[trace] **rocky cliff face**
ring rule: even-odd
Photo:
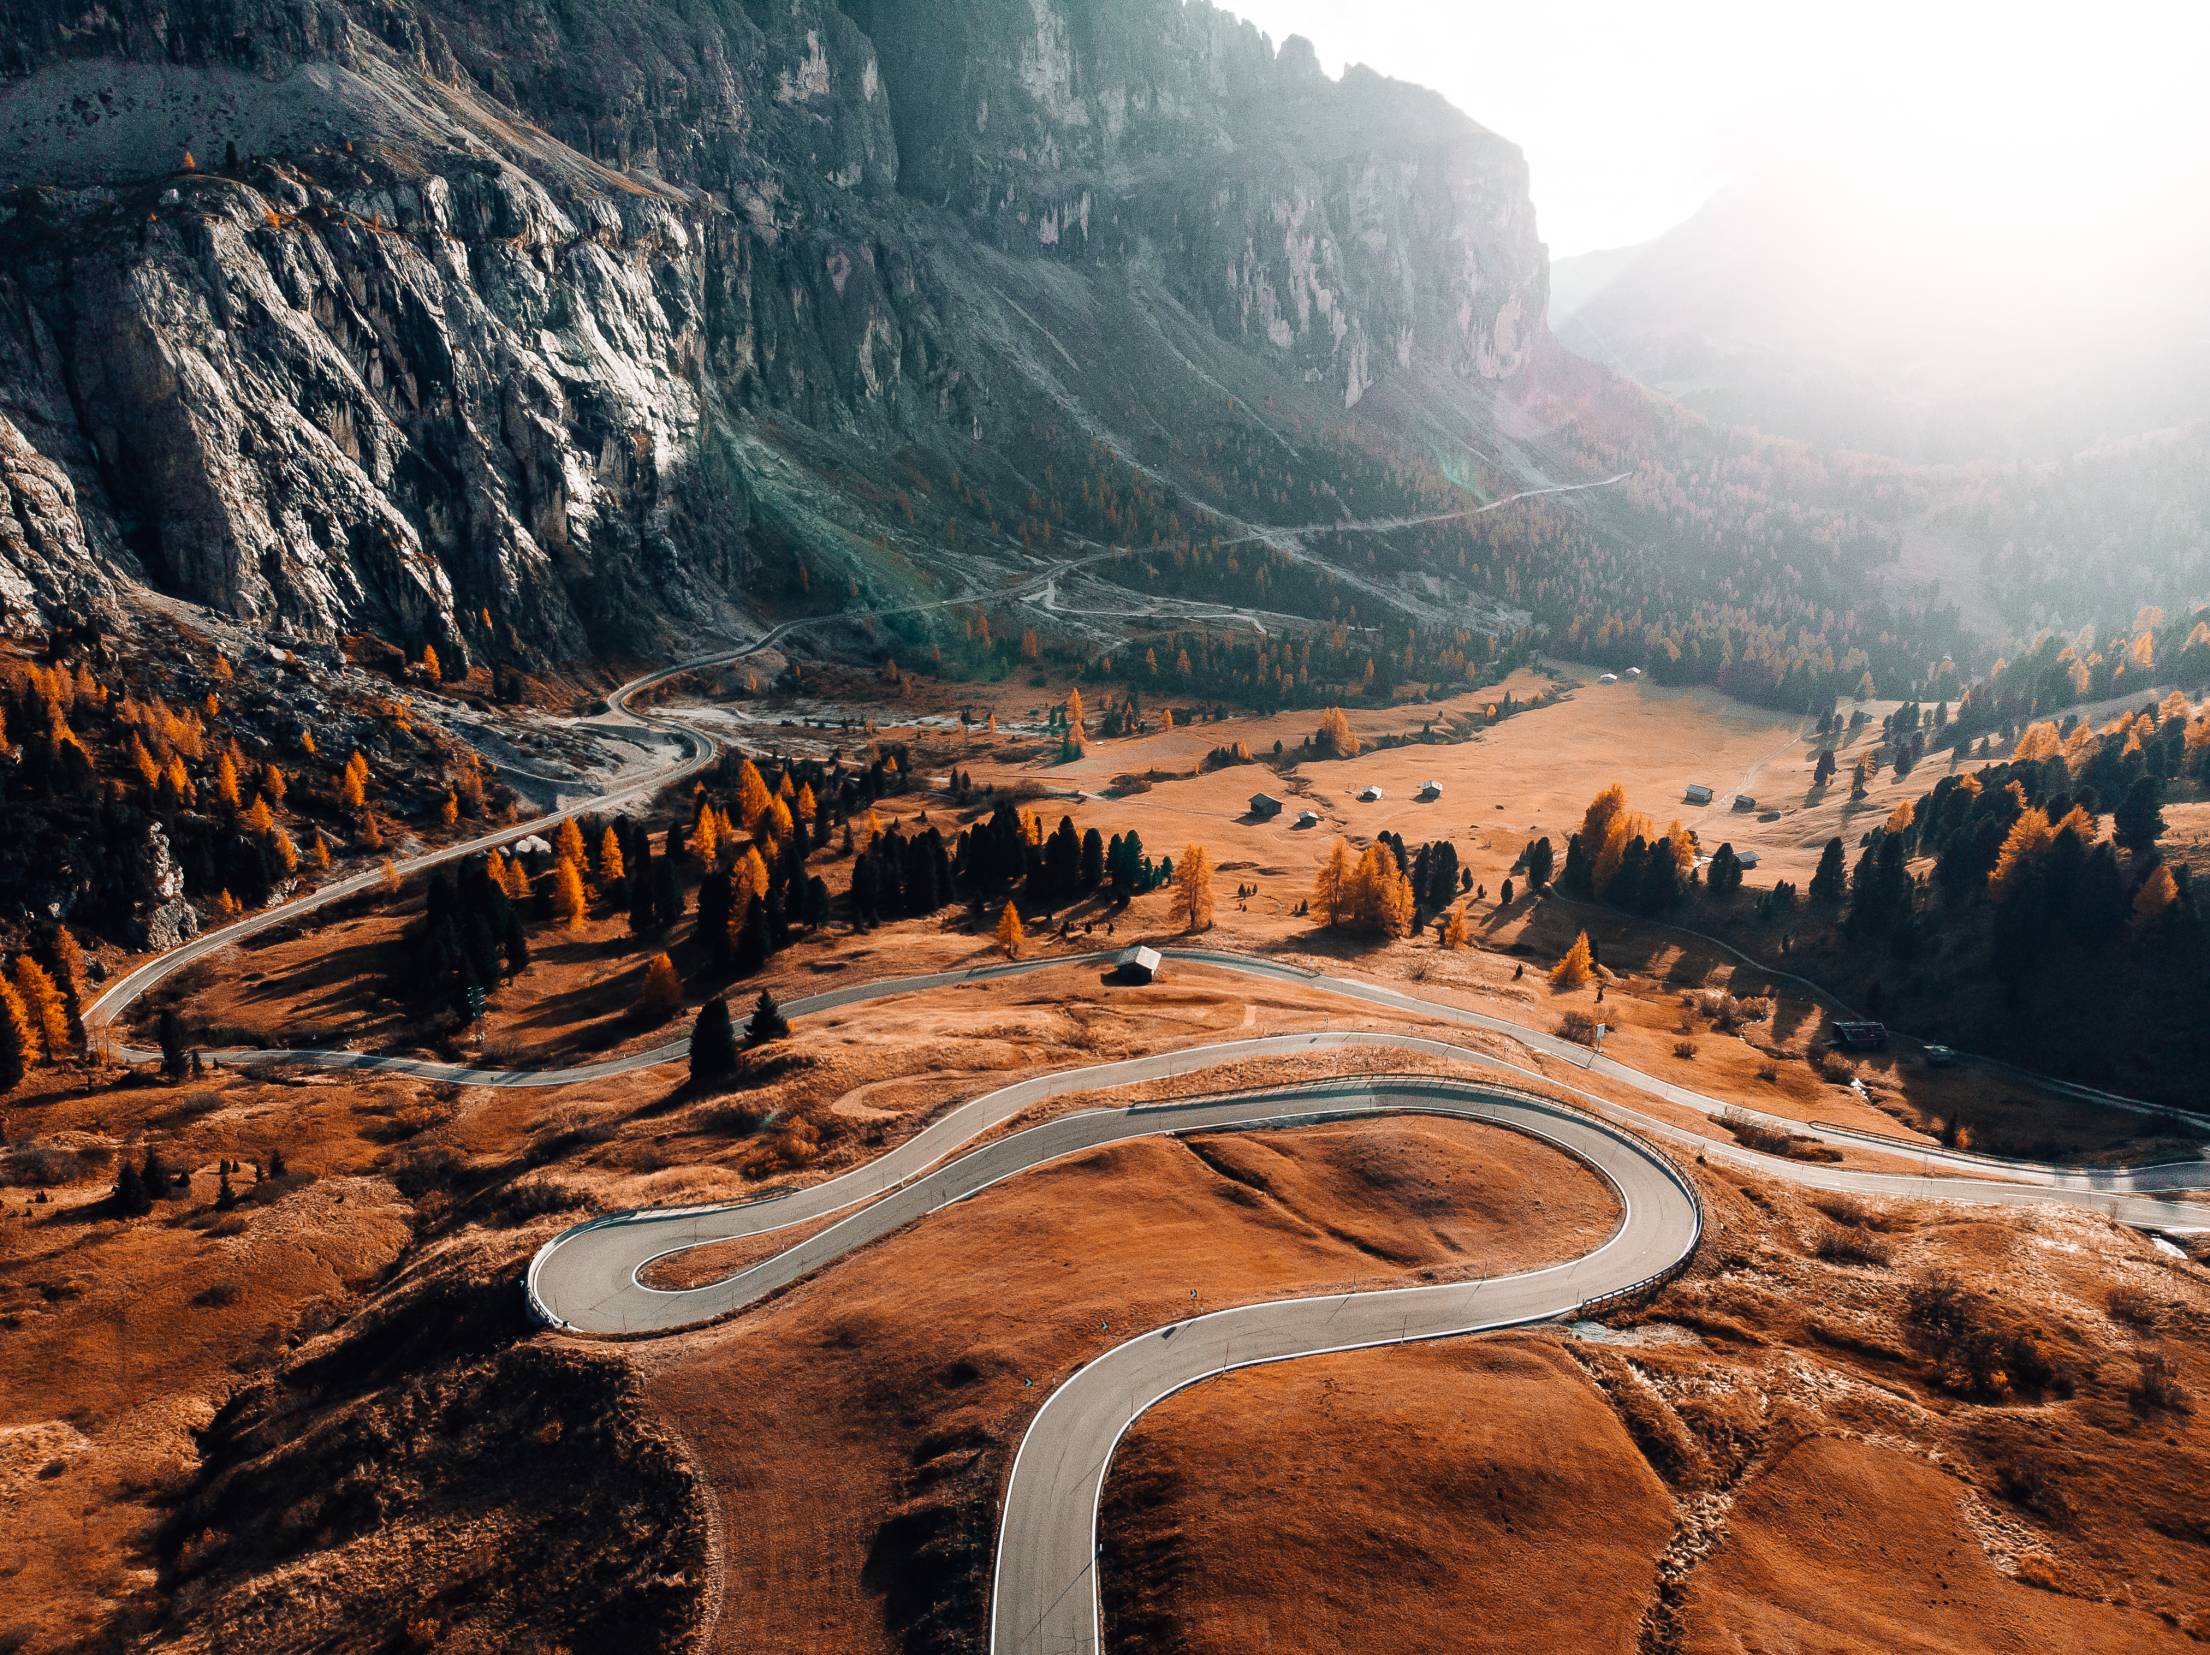
[[[1279,53],[1218,10],[1172,0],[644,0],[580,8],[512,0],[26,0],[0,26],[0,486],[0,604],[11,627],[121,601],[142,582],[305,636],[366,627],[445,657],[574,655],[737,602],[762,607],[819,572],[944,595],[962,578],[943,548],[900,544],[891,472],[918,451],[1009,491],[1042,441],[1179,464],[1132,410],[1217,403],[1224,375],[1343,411],[1390,377],[1456,384],[1473,411],[1542,338],[1545,273],[1517,152],[1428,95],[1360,72],[1330,83],[1298,43]]]

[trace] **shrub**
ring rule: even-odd
[[[2132,1284],[2121,1284],[2110,1289],[2106,1299],[2106,1308],[2112,1319],[2140,1330],[2153,1329],[2159,1319],[2160,1307],[2146,1291]]]
[[[1813,1240],[1813,1255],[1828,1263],[1883,1266],[1890,1262],[1892,1254],[1888,1245],[1872,1234],[1835,1225],[1826,1225]]]
[[[1678,1058],[1686,1060],[1692,1060],[1698,1055],[1698,1047],[1695,1041],[1691,1039],[1682,1039],[1675,1042],[1673,1049],[1674,1055]]]
[[[1811,1198],[1812,1205],[1836,1224],[1858,1229],[1885,1230],[1890,1227],[1890,1218],[1887,1213],[1870,1205],[1854,1194],[1840,1192],[1816,1195]]]
[[[2192,1412],[2187,1394],[2179,1379],[2176,1367],[2168,1353],[2153,1347],[2138,1354],[2136,1376],[2127,1393],[2128,1404],[2139,1414],[2178,1413]]]
[[[1803,1160],[1829,1162],[1841,1160],[1840,1153],[1828,1146],[1737,1109],[1727,1109],[1719,1117],[1720,1123],[1741,1145],[1763,1153]]]
[[[588,1199],[584,1193],[561,1181],[548,1178],[524,1178],[510,1182],[496,1192],[492,1201],[493,1213],[498,1220],[511,1224],[523,1223],[535,1218],[572,1210],[585,1205]]]
[[[0,1167],[0,1179],[10,1185],[28,1187],[45,1187],[69,1182],[75,1169],[75,1158],[66,1150],[52,1145],[35,1143],[11,1147]]]
[[[2070,1503],[2045,1462],[2038,1458],[2004,1462],[1996,1467],[1996,1488],[2003,1498],[2052,1522],[2065,1523],[2073,1516]]]
[[[1913,1342],[1932,1361],[1934,1381],[1943,1388],[1977,1400],[1998,1400],[2017,1392],[2070,1394],[2073,1377],[2039,1336],[2024,1328],[2006,1324],[1989,1301],[1945,1272],[1936,1272],[1910,1288],[1904,1321]]]
[[[1569,1010],[1562,1016],[1557,1032],[1564,1038],[1593,1048],[1596,1043],[1597,1020],[1591,1014],[1578,1010]]]

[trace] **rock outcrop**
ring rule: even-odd
[[[946,589],[940,547],[887,558],[898,455],[936,454],[950,472],[1046,439],[1131,454],[1157,443],[1128,410],[1220,400],[1202,356],[1226,345],[1248,371],[1340,412],[1392,377],[1460,386],[1467,409],[1520,370],[1542,335],[1546,274],[1517,151],[1428,94],[1358,71],[1330,82],[1300,41],[1281,50],[1200,0],[804,0],[741,7],[644,0],[562,9],[516,0],[27,0],[0,23],[0,452],[0,611],[14,628],[117,602],[141,582],[309,638],[367,628],[445,659],[572,657],[830,576]],[[1136,314],[1162,341],[1151,355],[1084,352],[1059,319]]]

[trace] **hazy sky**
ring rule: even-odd
[[[2012,268],[2023,259],[2077,276],[2107,275],[2167,249],[2201,247],[2210,204],[2210,123],[2202,82],[2210,62],[2210,3],[2200,0],[2043,5],[2034,0],[1855,0],[1849,4],[1745,0],[1219,0],[1275,38],[1305,34],[1331,73],[1351,60],[1432,87],[1527,152],[1541,229],[1555,256],[1642,240],[1686,216],[1727,180],[1780,161],[1808,181],[1872,192],[1895,232],[1950,245],[1968,263]]]

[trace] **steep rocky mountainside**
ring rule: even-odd
[[[1191,532],[1298,520],[1231,452],[1310,471],[1307,432],[1347,453],[1456,454],[1443,470],[1546,481],[1541,442],[1503,436],[1495,405],[1542,347],[1547,276],[1518,151],[1429,95],[1355,70],[1339,82],[1200,0],[632,0],[576,8],[527,0],[18,0],[0,20],[0,600],[9,628],[127,604],[141,583],[304,637],[361,629],[437,649],[449,673],[482,659],[574,657],[722,615],[856,602],[926,613],[1033,573],[1051,521],[1094,515],[1093,547],[1126,526],[1092,480],[1145,494],[1156,519]]]

